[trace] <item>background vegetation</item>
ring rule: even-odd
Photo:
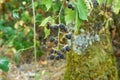
[[[67,45],[70,47],[72,39],[66,41],[62,41],[62,38],[67,34],[71,34],[75,37],[76,35],[80,34],[80,28],[82,24],[83,23],[88,22],[92,20],[91,14],[97,6],[98,10],[102,9],[101,10],[99,14],[105,15],[103,16],[109,20],[107,21],[111,21],[110,25],[114,25],[112,27],[110,26],[112,36],[113,40],[117,40],[117,44],[119,48],[119,39],[118,39],[120,35],[119,31],[120,27],[119,24],[120,22],[118,18],[120,17],[120,12],[119,14],[120,6],[120,1],[118,0],[32,0],[1,0],[0,3],[0,47],[1,45],[0,52],[0,67],[4,72],[8,72],[9,70],[9,64],[15,61],[17,66],[21,64],[19,63],[30,63],[34,61],[35,61],[35,65],[38,65],[37,61],[42,60],[51,59],[50,56],[50,49],[53,48],[56,50],[60,50]],[[56,25],[60,26],[60,24],[65,24],[63,25],[67,27],[67,32],[63,31],[60,29],[51,30],[50,27],[51,25],[53,29]],[[54,36],[54,38],[58,40],[57,46],[53,46],[56,45],[52,43],[48,40],[52,37],[50,36]],[[118,57],[119,53],[118,48],[115,52]],[[95,19],[101,20],[101,17],[97,16],[99,17]],[[98,29],[100,24],[96,24]],[[93,13],[93,15],[97,15],[95,14]],[[53,32],[58,31],[55,33]],[[87,18],[90,17],[90,19]],[[103,12],[105,11],[106,13]]]

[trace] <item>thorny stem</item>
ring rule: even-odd
[[[32,7],[33,13],[34,23],[33,28],[34,26],[34,51],[35,63],[35,71],[36,73],[37,63],[37,56],[36,53],[37,55],[36,46],[36,26],[35,21],[36,23],[35,17],[36,19],[35,13],[34,0],[32,0]],[[35,75],[36,75],[36,74],[35,73]]]

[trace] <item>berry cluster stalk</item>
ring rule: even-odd
[[[60,43],[59,45],[60,41],[59,42],[60,38],[60,29],[58,27],[58,43],[57,48],[59,51],[59,47]],[[61,16],[61,12],[63,7],[63,5],[62,5],[59,12],[58,16],[60,17],[58,17],[59,25],[61,23],[60,16]]]

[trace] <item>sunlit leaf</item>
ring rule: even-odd
[[[4,58],[0,58],[0,69],[1,69],[6,72],[9,70],[8,63],[9,65],[9,60],[8,59],[3,57]]]
[[[87,19],[88,13],[88,12],[86,4],[84,1],[85,0],[77,0],[79,1],[75,3],[75,4],[77,8],[77,10],[79,14],[79,18],[82,20],[89,20]]]
[[[120,0],[114,0],[113,3],[113,4],[112,8],[115,13],[118,14],[120,9]]]
[[[25,21],[30,22],[31,17],[30,16],[29,12],[28,11],[24,11],[24,13],[22,13],[22,20]]]
[[[35,10],[39,5],[39,3],[38,2],[34,2],[34,4]]]
[[[72,23],[75,19],[75,11],[67,8],[65,10],[65,20],[66,24]]]
[[[40,25],[41,26],[45,26],[47,22],[51,21],[50,22],[52,21],[52,17],[50,15],[49,17],[45,18]]]
[[[81,24],[82,20],[80,19],[79,18],[78,13],[76,13],[76,17],[75,28],[75,33],[77,34]]]
[[[47,11],[51,8],[52,4],[52,0],[43,0],[43,2],[45,5],[47,9]]]
[[[47,38],[50,34],[50,30],[45,27],[44,26],[45,37],[43,38]]]
[[[6,40],[6,45],[10,47],[14,46],[13,45],[13,42],[16,37],[16,35],[12,35],[12,37],[11,35],[7,41]]]

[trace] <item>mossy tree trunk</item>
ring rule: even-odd
[[[67,54],[67,60],[66,71],[64,76],[64,80],[118,80],[118,76],[116,64],[116,59],[113,53],[113,49],[111,41],[111,36],[109,30],[109,25],[110,27],[108,20],[112,14],[109,11],[105,12],[102,10],[97,8],[96,10],[93,10],[93,12],[89,18],[89,21],[87,22],[83,22],[81,26],[81,28],[84,28],[86,32],[90,30],[88,29],[91,29],[99,34],[100,40],[101,41],[96,41],[91,44],[93,45],[89,45],[86,50],[85,53],[86,54],[79,54],[81,55],[76,54],[74,50],[73,49],[69,52]],[[96,24],[97,24],[99,25],[96,26]],[[93,29],[96,28],[97,27],[97,29]],[[80,32],[79,34],[81,34]]]

